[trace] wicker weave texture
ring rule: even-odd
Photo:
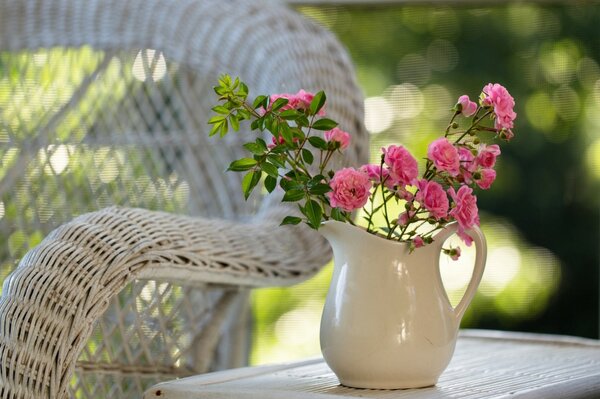
[[[328,114],[353,134],[353,144],[343,162],[351,164],[366,162],[368,145],[363,122],[362,98],[347,54],[332,34],[283,7],[254,1],[182,0],[81,1],[73,0],[1,1],[0,6],[0,239],[0,276],[6,276],[19,258],[19,265],[4,282],[0,306],[0,398],[135,397],[155,381],[242,364],[247,340],[248,287],[290,284],[312,276],[329,258],[329,248],[319,236],[305,228],[277,228],[280,218],[290,211],[274,199],[255,196],[245,203],[239,189],[241,175],[223,172],[230,161],[239,156],[243,135],[227,136],[226,145],[207,138],[207,121],[214,98],[211,88],[222,71],[242,77],[257,94],[325,89],[329,95]]]

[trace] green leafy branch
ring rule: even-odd
[[[281,97],[272,101],[271,96],[259,95],[249,103],[248,98],[249,91],[247,85],[238,78],[233,79],[227,75],[223,75],[214,89],[220,104],[211,109],[216,113],[207,122],[212,125],[209,136],[219,135],[223,137],[232,130],[238,132],[243,121],[250,121],[250,130],[258,132],[262,136],[266,131],[272,138],[273,144],[269,145],[263,138],[257,136],[254,141],[245,143],[243,147],[249,152],[249,156],[235,160],[230,164],[228,170],[236,172],[245,172],[242,182],[242,193],[246,200],[261,182],[267,192],[271,193],[278,187],[284,191],[282,202],[298,202],[298,208],[303,217],[291,216],[285,217],[281,224],[298,224],[303,221],[312,228],[319,229],[322,220],[334,219],[344,221],[350,221],[350,214],[335,208],[331,209],[327,194],[330,190],[329,181],[334,172],[327,167],[335,152],[341,150],[338,142],[328,142],[314,132],[334,129],[338,124],[334,120],[317,116],[326,103],[326,94],[322,91],[317,92],[307,108],[293,108],[288,105],[289,99]],[[315,166],[315,152],[320,160]]]

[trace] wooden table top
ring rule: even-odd
[[[496,399],[507,398],[514,399],[533,398],[537,399],[600,398],[600,341],[562,336],[475,330],[466,330],[461,332],[453,359],[435,387],[401,390],[379,390],[357,389],[341,386],[333,373],[320,358],[286,364],[242,368],[190,377],[158,384],[146,392],[144,399],[289,399],[403,398],[412,399],[449,398]]]

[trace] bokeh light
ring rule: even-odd
[[[377,97],[372,97],[365,99],[364,109],[365,107],[365,126],[370,133],[379,133],[389,128],[393,122],[394,114],[392,106],[386,98],[379,96]]]
[[[356,65],[359,83],[369,98],[366,103],[367,126],[371,135],[371,162],[379,162],[380,148],[390,144],[403,144],[422,162],[427,144],[446,127],[454,102],[463,93],[475,98],[482,86],[489,82],[499,82],[507,86],[516,99],[518,118],[514,142],[505,148],[498,164],[498,178],[492,191],[478,193],[482,214],[481,218],[489,249],[487,265],[480,288],[463,321],[463,327],[498,328],[597,336],[598,301],[588,299],[598,296],[598,194],[600,188],[600,51],[597,45],[600,9],[593,5],[546,5],[529,3],[500,5],[493,7],[414,6],[396,5],[373,7],[302,7],[302,11],[335,32],[349,50]],[[331,273],[331,265],[315,280],[301,285],[302,296],[294,288],[280,291],[270,299],[278,304],[273,307],[261,294],[255,310],[258,316],[256,338],[259,348],[253,354],[253,361],[268,361],[258,353],[277,343],[274,338],[259,338],[284,315],[300,307],[303,312],[290,314],[310,319],[304,305],[324,299],[327,285],[323,278]],[[455,262],[442,255],[441,267],[451,303],[457,304],[471,276],[474,255],[471,248],[464,248],[462,260]],[[290,294],[295,300],[286,307],[281,304]],[[392,214],[403,209],[401,204],[389,208]],[[282,325],[294,325],[287,315]],[[294,357],[294,348],[287,347],[288,356]],[[314,355],[318,355],[318,342],[314,342]]]

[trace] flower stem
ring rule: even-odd
[[[471,125],[453,144],[457,144],[467,135],[487,116],[489,116],[492,112],[492,110],[489,110],[480,117],[474,120]]]

